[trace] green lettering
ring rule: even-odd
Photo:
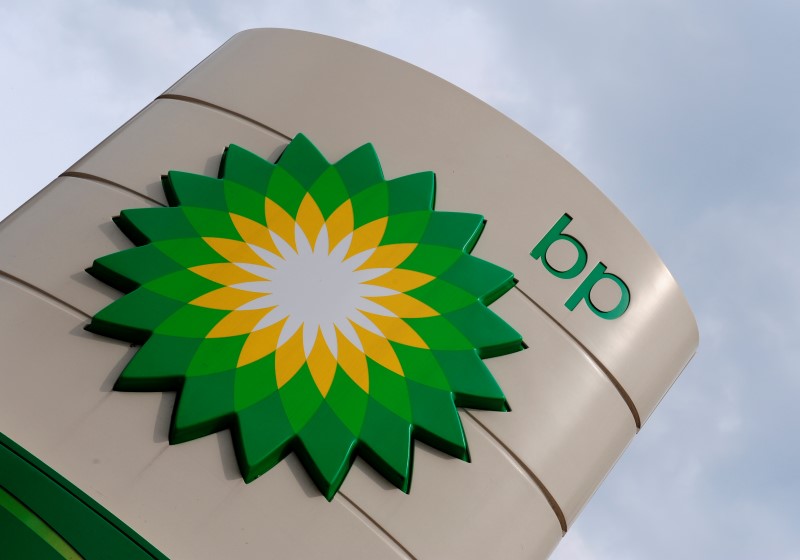
[[[610,320],[620,317],[628,308],[630,301],[630,293],[629,289],[622,279],[615,275],[606,272],[607,268],[602,262],[599,262],[570,297],[564,305],[571,311],[582,301],[585,301],[588,307],[597,315],[602,318]],[[591,292],[595,285],[602,279],[607,279],[613,282],[619,287],[621,294],[619,302],[613,309],[605,311],[601,310],[595,306],[591,300]]]
[[[549,272],[557,277],[564,279],[570,279],[579,275],[585,268],[587,261],[587,252],[583,245],[574,237],[568,234],[563,233],[564,228],[572,221],[572,217],[565,213],[539,242],[530,253],[533,258],[541,261],[544,266]],[[577,250],[577,258],[575,263],[569,268],[565,270],[559,270],[550,265],[546,255],[548,250],[552,244],[560,240],[568,241]]]

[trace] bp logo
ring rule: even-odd
[[[136,247],[97,259],[88,272],[126,294],[96,314],[88,328],[94,332],[142,345],[116,382],[115,389],[125,391],[178,391],[170,429],[170,443],[178,443],[230,428],[242,477],[249,483],[293,451],[324,495],[332,499],[357,454],[403,491],[409,490],[413,438],[468,461],[467,445],[456,406],[506,411],[505,397],[481,359],[522,349],[521,336],[485,306],[514,286],[512,273],[469,255],[485,224],[480,215],[433,211],[435,175],[428,171],[386,181],[372,145],[363,146],[331,165],[303,134],[295,137],[275,165],[233,144],[225,152],[218,178],[173,171],[162,179],[170,207],[124,210],[115,221]]]

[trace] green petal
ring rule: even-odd
[[[238,336],[221,338],[199,338],[200,342],[195,351],[195,355],[185,369],[185,373],[187,377],[207,375],[235,369],[243,346],[247,338],[247,334]],[[238,373],[241,369],[237,370],[236,384],[240,381]]]
[[[414,437],[456,458],[468,461],[469,457],[464,431],[451,393],[434,389],[409,380],[408,385],[413,411],[413,419],[415,427]]]
[[[463,254],[461,250],[447,247],[437,246],[419,245],[404,262],[400,264],[398,268],[412,270],[429,274],[438,278],[458,261],[462,258]]]
[[[221,287],[221,285],[202,277],[186,269],[182,269],[149,281],[143,285],[145,288],[152,292],[177,301],[188,303],[197,298]]]
[[[127,237],[136,245],[142,245],[156,241],[197,237],[198,233],[188,220],[182,208],[141,208],[122,211],[119,217],[115,218],[114,222]]]
[[[140,247],[136,247],[108,255],[95,260],[93,264],[87,271],[91,275],[107,284],[124,292],[129,292],[152,280],[185,269],[165,255],[151,243]]]
[[[435,316],[423,318],[413,318],[405,319],[406,323],[420,335],[430,349],[453,350],[463,350],[472,349],[473,346],[468,338],[463,334],[461,330],[448,319],[449,316]]]
[[[410,422],[412,418],[411,406],[406,382],[404,378],[373,361],[368,356],[367,360],[369,372],[369,393],[371,398],[399,417]]]
[[[273,201],[286,211],[292,217],[296,216],[300,205],[307,192],[306,188],[301,185],[295,177],[281,167],[277,167],[271,176],[267,191],[267,197]]]
[[[361,444],[357,453],[393,484],[404,492],[409,492],[412,457],[412,424],[388,410],[381,404],[370,397],[360,437]]]
[[[478,352],[481,358],[487,358],[506,354],[522,350],[522,336],[493,312],[479,303],[470,306],[447,314],[446,318],[469,340],[470,347],[474,347]]]
[[[388,208],[388,188],[386,182],[380,182],[369,187],[363,190],[356,195],[352,196],[351,203],[353,208],[354,224],[355,229],[373,221],[387,216]]]
[[[483,216],[475,214],[448,212],[437,212],[432,214],[427,228],[420,241],[421,244],[428,245],[451,247],[460,250],[471,251],[478,239],[484,227],[484,221]]]
[[[201,341],[197,339],[152,335],[140,348],[125,368],[116,382],[114,389],[122,391],[160,391],[177,389],[181,383]]]
[[[329,166],[320,176],[309,189],[309,194],[313,197],[323,216],[326,219],[349,198],[346,187],[334,166]]]
[[[465,254],[439,277],[457,286],[472,294],[487,306],[514,286],[514,277],[512,272],[473,256]]]
[[[276,165],[291,174],[307,191],[330,164],[304,134],[298,134],[289,144],[279,158]]]
[[[334,165],[338,171],[351,196],[355,195],[371,186],[384,181],[384,177],[378,157],[372,144],[367,143],[349,153]]]
[[[169,258],[180,265],[181,267],[186,268],[207,264],[227,262],[224,258],[215,251],[202,239],[198,237],[193,238],[169,240],[157,242],[152,245]]]
[[[170,443],[180,443],[208,435],[227,428],[232,422],[233,400],[232,389],[236,372],[232,370],[212,375],[186,378],[183,387],[179,392],[170,431],[169,438]]]
[[[388,181],[389,203],[389,215],[395,215],[418,211],[429,211],[433,210],[435,194],[435,175],[430,170],[401,177]]]
[[[143,288],[139,288],[115,301],[110,304],[95,315],[87,329],[92,332],[135,343],[143,343],[158,326],[185,305],[181,303],[161,296]]]
[[[426,284],[407,292],[409,296],[413,297],[431,307],[441,314],[446,314],[452,311],[466,307],[473,304],[477,299],[475,296],[458,287],[439,279],[434,279]]]
[[[215,209],[223,211],[227,208],[224,193],[222,180],[197,174],[175,171],[170,171],[167,176],[162,177],[163,187],[170,206],[177,206],[181,205],[194,207]]]
[[[256,192],[247,187],[226,179],[224,182],[224,192],[225,200],[228,211],[232,214],[242,216],[261,224],[266,224],[265,213],[265,196]]]
[[[248,484],[273,467],[288,454],[297,436],[287,418],[279,395],[275,393],[238,413],[232,434],[239,467],[244,479]]]
[[[478,355],[476,351],[436,351],[435,355],[454,394],[456,405],[460,407],[500,411],[508,411],[508,404],[500,387],[485,364]]]
[[[324,401],[323,397],[317,388],[309,371],[307,364],[304,364],[296,374],[284,385],[278,390],[289,420],[296,433],[300,432],[314,415]]]
[[[408,379],[441,391],[450,392],[450,385],[434,355],[429,349],[416,348],[392,342],[391,344],[403,368],[404,376]]]
[[[187,219],[199,236],[204,237],[222,238],[242,241],[242,239],[232,221],[229,212],[225,209],[221,210],[213,209],[186,207],[181,207]]]
[[[241,411],[255,405],[259,402],[271,397],[278,390],[275,376],[274,353],[256,361],[237,368],[234,389],[234,403],[236,411]],[[236,350],[236,359],[240,351]],[[234,358],[233,364],[237,363]]]
[[[335,415],[345,424],[350,432],[357,435],[361,430],[365,415],[368,399],[368,395],[339,367],[336,372],[333,381],[326,397],[326,401]]]
[[[328,501],[332,500],[342,483],[351,466],[357,441],[355,437],[331,410],[327,404],[323,403],[310,421],[299,434],[299,443],[297,453],[312,479]]]
[[[220,168],[220,177],[224,179],[246,187],[252,191],[263,196],[266,191],[270,177],[274,169],[274,165],[261,157],[232,143],[224,152]]]
[[[381,245],[401,243],[417,243],[422,236],[427,226],[429,220],[432,213],[427,211],[407,213],[389,217]]]
[[[156,327],[155,332],[166,335],[188,337],[205,338],[215,325],[227,315],[228,311],[204,308],[186,304],[184,304]],[[166,301],[175,301],[163,298]]]

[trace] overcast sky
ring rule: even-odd
[[[684,289],[700,324],[701,350],[629,448],[555,553],[556,560],[800,560],[800,425],[797,402],[800,392],[800,296],[800,3],[792,1],[619,0],[481,1],[298,1],[56,0],[0,3],[0,126],[2,131],[0,217],[4,217],[78,159],[238,30],[255,27],[288,27],[321,32],[364,44],[414,63],[454,83],[501,110],[562,154],[610,197],[651,242]]]

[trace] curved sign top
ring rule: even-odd
[[[73,532],[75,517],[25,481],[48,480],[55,497],[71,495],[77,512],[89,508],[144,555],[183,558],[291,557],[434,558],[546,558],[693,354],[698,344],[697,325],[678,284],[638,231],[594,185],[536,137],[470,94],[410,64],[346,41],[300,31],[261,29],[236,35],[0,224],[0,297],[4,303],[0,349],[0,442],[32,478],[0,469],[1,511],[17,520],[36,519],[45,547],[51,526],[80,556],[93,557],[82,531]]]

